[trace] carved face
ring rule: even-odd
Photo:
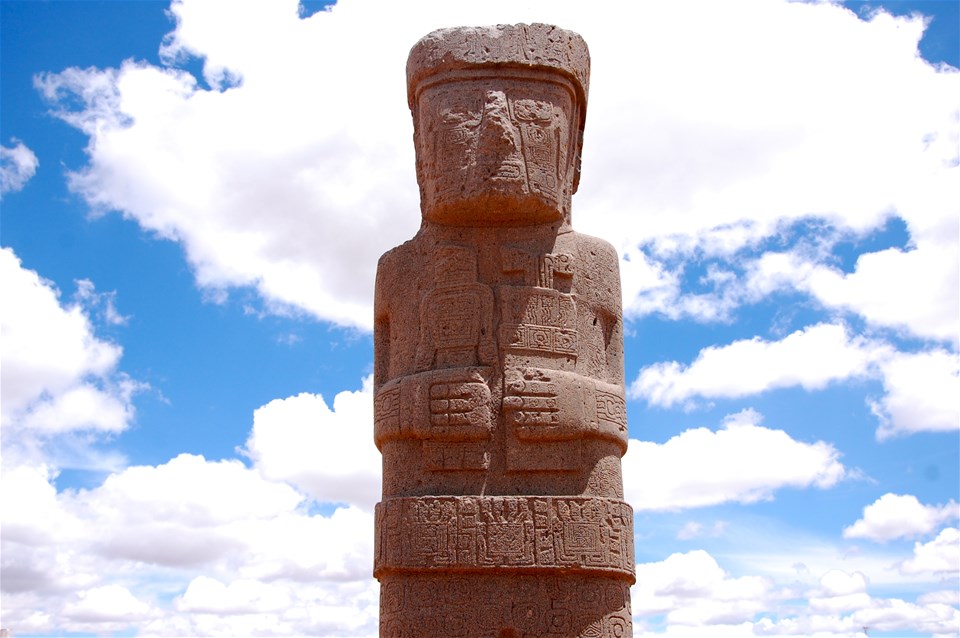
[[[478,74],[474,76],[460,77],[427,86],[419,93],[415,118],[418,180],[420,184],[424,218],[434,222],[455,225],[525,225],[563,220],[568,213],[573,186],[574,168],[578,152],[574,89],[563,77],[550,74],[528,77],[491,77]]]

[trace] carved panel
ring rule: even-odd
[[[626,503],[616,500],[586,497],[471,496],[429,496],[388,499],[377,506],[378,538],[375,572],[380,575],[395,571],[445,568],[468,569],[560,569],[568,571],[592,571],[617,573],[626,578],[633,579],[632,510]]]
[[[425,469],[432,471],[478,471],[488,469],[490,461],[490,455],[485,442],[437,441],[423,441],[423,458]]]
[[[578,352],[577,331],[547,326],[523,324],[502,324],[500,328],[500,342],[508,350],[524,350],[563,355],[575,358]]]
[[[596,393],[596,412],[598,420],[602,423],[611,425],[621,432],[626,432],[627,428],[625,403],[623,397],[613,393],[598,390]]]
[[[382,388],[374,397],[374,422],[375,440],[379,441],[400,436],[400,410],[401,388],[400,383],[392,383]]]
[[[487,367],[465,367],[463,368],[441,369],[407,376],[384,385],[374,396],[374,436],[378,446],[389,440],[402,438],[453,441],[476,441],[489,439],[493,427],[490,389],[488,383],[492,371]],[[438,464],[437,468],[448,466],[454,453],[446,455],[449,460]],[[473,453],[464,451],[465,458]]]
[[[519,638],[626,638],[631,636],[629,587],[626,582],[604,577],[541,577],[526,575],[503,576],[491,575],[465,577],[427,574],[395,574],[384,578],[385,585],[381,587],[381,636],[395,636],[399,638],[445,638],[452,636],[495,638],[505,635],[504,630],[512,629]]]
[[[574,263],[571,255],[563,253],[547,254],[540,257],[539,262],[539,269],[538,286],[545,288],[555,288],[562,292],[570,292],[570,282],[574,273]]]
[[[435,247],[432,262],[435,272],[436,286],[424,294],[420,300],[420,337],[416,352],[416,370],[421,371],[430,369],[490,364],[497,358],[492,332],[493,294],[491,287],[477,282],[476,249],[452,244]]]

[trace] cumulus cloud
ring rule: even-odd
[[[2,538],[2,585],[4,592],[4,625],[46,634],[68,631],[116,631],[135,621],[149,635],[204,635],[257,630],[269,634],[330,635],[373,635],[378,601],[369,571],[373,561],[372,514],[353,506],[338,507],[328,514],[313,513],[304,506],[305,496],[286,483],[268,480],[238,460],[209,461],[199,456],[183,454],[159,466],[134,466],[111,475],[99,488],[56,492],[53,472],[28,466],[3,469],[4,532]],[[134,568],[138,578],[128,578]]]
[[[373,444],[372,381],[367,379],[362,390],[354,392],[341,392],[334,398],[332,411],[321,396],[305,393],[292,397],[272,401],[255,412],[253,428],[246,444],[245,452],[267,479],[288,481],[319,501],[358,504],[370,510],[379,499],[381,478],[380,456]]]
[[[753,636],[827,638],[865,637],[874,631],[907,633],[918,632],[927,635],[953,635],[960,626],[960,611],[956,607],[956,598],[947,599],[952,592],[944,592],[913,602],[892,598],[876,598],[869,594],[870,581],[863,573],[831,569],[819,575],[815,586],[805,591],[797,588],[798,582],[779,582],[767,576],[749,575],[737,576],[726,571],[714,556],[702,549],[681,554],[673,554],[661,562],[637,564],[637,583],[632,589],[632,605],[634,612],[634,635],[643,637],[690,638],[706,634],[726,638],[745,638]],[[803,548],[795,548],[794,556],[803,555]]]
[[[18,140],[14,139],[15,145],[9,147],[0,145],[0,198],[4,194],[21,190],[34,175],[39,165],[39,161],[34,152]]]
[[[468,5],[424,1],[416,11],[389,1],[342,0],[330,9],[300,20],[296,0],[243,4],[181,0],[171,6],[178,25],[161,46],[165,67],[127,61],[117,69],[72,69],[37,77],[37,86],[58,115],[91,136],[89,164],[72,175],[71,184],[97,210],[117,209],[159,235],[181,241],[200,285],[221,292],[235,286],[255,286],[272,312],[304,311],[333,322],[370,329],[373,265],[382,251],[410,236],[419,224],[410,121],[405,102],[403,63],[411,43],[436,26],[546,20],[580,31],[591,45],[594,64],[582,183],[574,211],[580,229],[610,238],[625,256],[625,310],[630,317],[653,312],[711,320],[724,317],[746,298],[729,292],[737,278],[714,279],[709,295],[682,291],[683,258],[695,255],[738,261],[738,251],[758,246],[794,220],[815,218],[845,233],[865,234],[881,228],[893,211],[907,222],[916,251],[863,257],[854,275],[819,276],[810,293],[878,323],[938,337],[949,331],[944,319],[957,294],[930,298],[956,281],[926,242],[939,235],[942,249],[955,258],[956,234],[933,232],[955,223],[956,127],[956,74],[930,66],[915,54],[924,21],[877,12],[867,23],[833,3],[774,3],[749,0],[732,5],[699,4],[694,21],[682,5],[663,3],[646,7],[644,21],[614,19],[608,11],[584,12],[575,1],[525,6],[505,0]],[[892,307],[877,296],[884,273],[900,264],[913,275],[896,288],[918,302]],[[191,56],[203,59],[203,78],[195,78],[175,66]],[[660,28],[665,24],[685,24],[683,31]],[[252,32],[264,46],[247,45]]]
[[[902,635],[907,632],[939,637],[955,635],[960,626],[960,611],[948,605],[940,604],[918,604],[898,599],[888,599],[870,598],[869,604],[848,614],[814,614],[794,616],[777,619],[763,618],[754,625],[754,635],[783,637],[790,636],[802,636],[812,638],[841,638],[853,636],[864,638],[876,632],[897,632],[892,635]]]
[[[114,621],[128,622],[146,619],[150,611],[150,606],[139,600],[125,587],[115,584],[110,584],[77,593],[77,600],[70,601],[64,606],[63,615],[65,619],[84,622],[100,623]]]
[[[860,255],[854,272],[847,274],[822,266],[813,269],[804,286],[827,307],[851,310],[872,324],[902,330],[916,336],[956,343],[960,334],[960,252],[955,241],[951,242],[948,237],[956,238],[960,228],[945,228],[946,237],[937,242],[924,242],[914,249],[906,251],[894,248]]]
[[[862,518],[843,530],[843,537],[848,538],[864,538],[881,542],[899,538],[910,538],[931,534],[943,524],[960,516],[960,506],[952,500],[945,505],[922,505],[914,495],[902,495],[886,493],[872,504],[865,507]]]
[[[931,573],[945,576],[956,575],[960,570],[960,531],[956,528],[950,527],[942,530],[933,540],[926,543],[919,542],[915,544],[913,557],[899,564],[899,571],[904,574]]]
[[[49,437],[85,433],[115,433],[126,429],[134,417],[133,396],[148,387],[117,370],[123,350],[117,345],[99,338],[88,315],[79,303],[63,305],[55,287],[34,271],[24,268],[12,249],[0,249],[0,291],[4,300],[0,310],[3,339],[0,422],[5,430],[4,447],[6,452],[21,454]],[[88,462],[95,457],[79,453],[75,457],[86,457]],[[79,287],[92,293],[93,285]],[[75,458],[73,462],[85,462],[80,458]]]
[[[960,428],[960,354],[940,349],[915,353],[898,353],[881,364],[882,379],[886,394],[881,398],[871,402],[871,408],[881,421],[876,435],[880,440],[921,431],[950,432]]]
[[[960,427],[960,407],[956,399],[960,392],[960,355],[941,348],[917,352],[900,352],[884,341],[853,335],[843,324],[817,324],[794,332],[780,340],[770,341],[757,337],[703,349],[689,366],[676,361],[654,363],[643,368],[629,387],[630,397],[646,399],[649,404],[668,408],[678,404],[694,407],[696,399],[738,398],[776,389],[799,386],[807,390],[821,390],[829,384],[857,378],[880,378],[886,394],[869,402],[871,409],[881,422],[876,434],[880,440],[921,431],[951,431]]]
[[[768,429],[757,424],[762,417],[751,409],[727,417],[718,431],[701,428],[688,430],[661,444],[633,439],[623,460],[626,497],[636,510],[676,510],[714,505],[727,502],[749,503],[771,499],[775,491],[784,488],[831,487],[850,474],[839,460],[840,452],[826,442],[806,443],[792,439],[785,431]]]
[[[673,554],[661,562],[637,564],[637,583],[631,591],[633,614],[637,617],[666,614],[668,621],[673,624],[701,626],[706,624],[733,625],[750,620],[765,607],[772,592],[773,583],[764,577],[731,578],[708,552],[696,550],[682,554]]]
[[[642,369],[630,387],[630,395],[635,398],[645,398],[650,404],[668,407],[697,396],[708,398],[736,398],[784,387],[799,386],[809,390],[821,389],[830,383],[868,374],[872,364],[889,351],[889,347],[860,337],[851,336],[842,324],[817,324],[795,332],[779,341],[767,341],[757,338],[737,341],[724,346],[712,346],[701,351],[695,361],[688,366],[675,362],[660,362]]]
[[[861,572],[848,573],[840,570],[832,570],[821,576],[819,588],[808,594],[810,609],[816,613],[835,613],[853,610],[865,607],[870,604],[870,597],[867,593],[867,580]]]
[[[239,580],[226,584],[210,577],[201,575],[192,580],[185,591],[175,602],[175,607],[181,611],[226,615],[256,613],[277,612],[290,606],[291,602],[286,592],[255,580]]]

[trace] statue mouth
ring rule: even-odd
[[[498,177],[487,180],[483,192],[447,198],[438,198],[431,204],[424,206],[423,215],[426,220],[442,225],[453,225],[475,227],[490,225],[505,226],[529,226],[562,221],[565,217],[564,210],[554,199],[517,187],[524,183],[520,178]]]

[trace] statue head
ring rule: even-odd
[[[580,152],[586,109],[590,57],[584,40],[575,33],[539,23],[489,27],[443,29],[430,33],[413,46],[407,64],[408,100],[413,115],[418,178],[423,218],[438,224],[472,226],[495,225],[528,225],[569,220],[571,197],[578,185]]]

